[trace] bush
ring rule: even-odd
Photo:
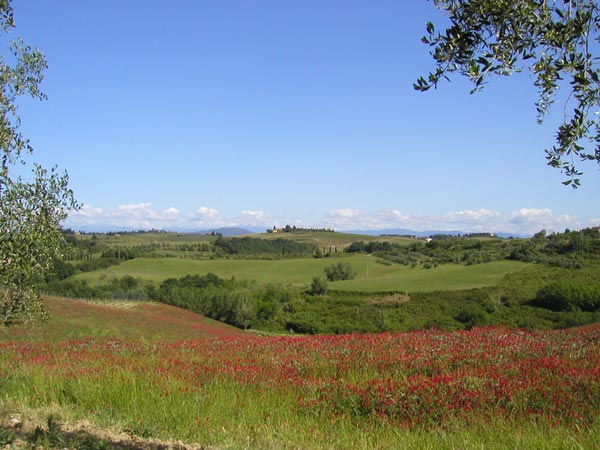
[[[325,267],[324,270],[328,281],[332,281],[349,280],[355,278],[355,272],[348,262],[339,262],[338,263]]]
[[[485,312],[479,307],[475,305],[468,305],[463,307],[455,317],[455,319],[463,324],[465,329],[469,330],[476,326],[482,326],[487,324],[487,316]]]
[[[327,285],[327,280],[322,277],[313,277],[313,278],[309,292],[312,295],[325,295],[327,291],[328,286]]]

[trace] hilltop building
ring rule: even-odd
[[[278,228],[275,226],[271,229],[266,230],[267,233],[300,233],[321,232],[336,232],[330,228],[313,228],[315,227],[307,228],[293,226],[287,225],[282,228]]]

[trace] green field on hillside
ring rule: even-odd
[[[514,261],[503,260],[488,263],[465,266],[457,264],[444,264],[431,269],[415,268],[399,265],[383,266],[379,263],[374,265],[369,263],[367,278],[367,268],[363,267],[361,273],[355,279],[330,283],[330,288],[347,291],[376,292],[388,291],[427,292],[442,290],[458,290],[494,286],[506,275],[523,269],[530,264]]]
[[[497,261],[489,263],[467,266],[451,264],[441,265],[432,269],[412,268],[396,264],[383,263],[375,257],[366,255],[357,255],[351,257],[329,258],[305,258],[274,260],[192,260],[172,258],[139,258],[102,270],[80,274],[76,278],[95,283],[101,283],[127,275],[154,282],[160,282],[168,278],[177,278],[190,274],[205,274],[210,272],[227,279],[234,277],[239,280],[254,280],[260,284],[308,285],[314,276],[323,276],[323,268],[338,261],[349,262],[356,272],[355,280],[330,283],[331,288],[343,290],[374,291],[425,291],[465,289],[489,286],[497,283],[507,274],[525,268],[527,264],[514,261]]]

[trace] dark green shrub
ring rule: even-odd
[[[324,270],[328,281],[334,281],[349,280],[354,278],[356,273],[349,263],[345,262],[339,262],[325,267]]]
[[[88,272],[102,269],[110,267],[116,265],[120,264],[122,261],[116,258],[106,257],[101,258],[93,259],[82,262],[76,265],[76,269],[81,272]]]
[[[313,278],[309,292],[312,295],[325,295],[327,291],[328,286],[327,285],[327,280],[322,277],[313,277]]]
[[[541,307],[555,311],[571,311],[575,310],[590,311],[596,311],[600,310],[600,286],[596,285],[588,285],[576,284],[564,281],[555,282],[543,287],[537,292],[536,297],[532,303],[535,306]]]
[[[485,312],[479,307],[475,305],[467,305],[460,309],[458,313],[455,317],[455,319],[463,324],[465,329],[469,330],[476,326],[482,326],[487,324],[487,316]]]

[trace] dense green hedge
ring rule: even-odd
[[[573,311],[578,310],[591,312],[600,311],[600,285],[592,285],[576,284],[566,281],[559,281],[550,284],[539,290],[534,301],[531,303],[535,306],[546,308],[555,311]]]
[[[213,244],[216,249],[221,249],[225,254],[234,255],[265,255],[288,256],[305,256],[312,255],[315,246],[288,239],[278,238],[273,240],[271,239],[262,239],[249,237],[233,238],[224,238],[220,235]]]

